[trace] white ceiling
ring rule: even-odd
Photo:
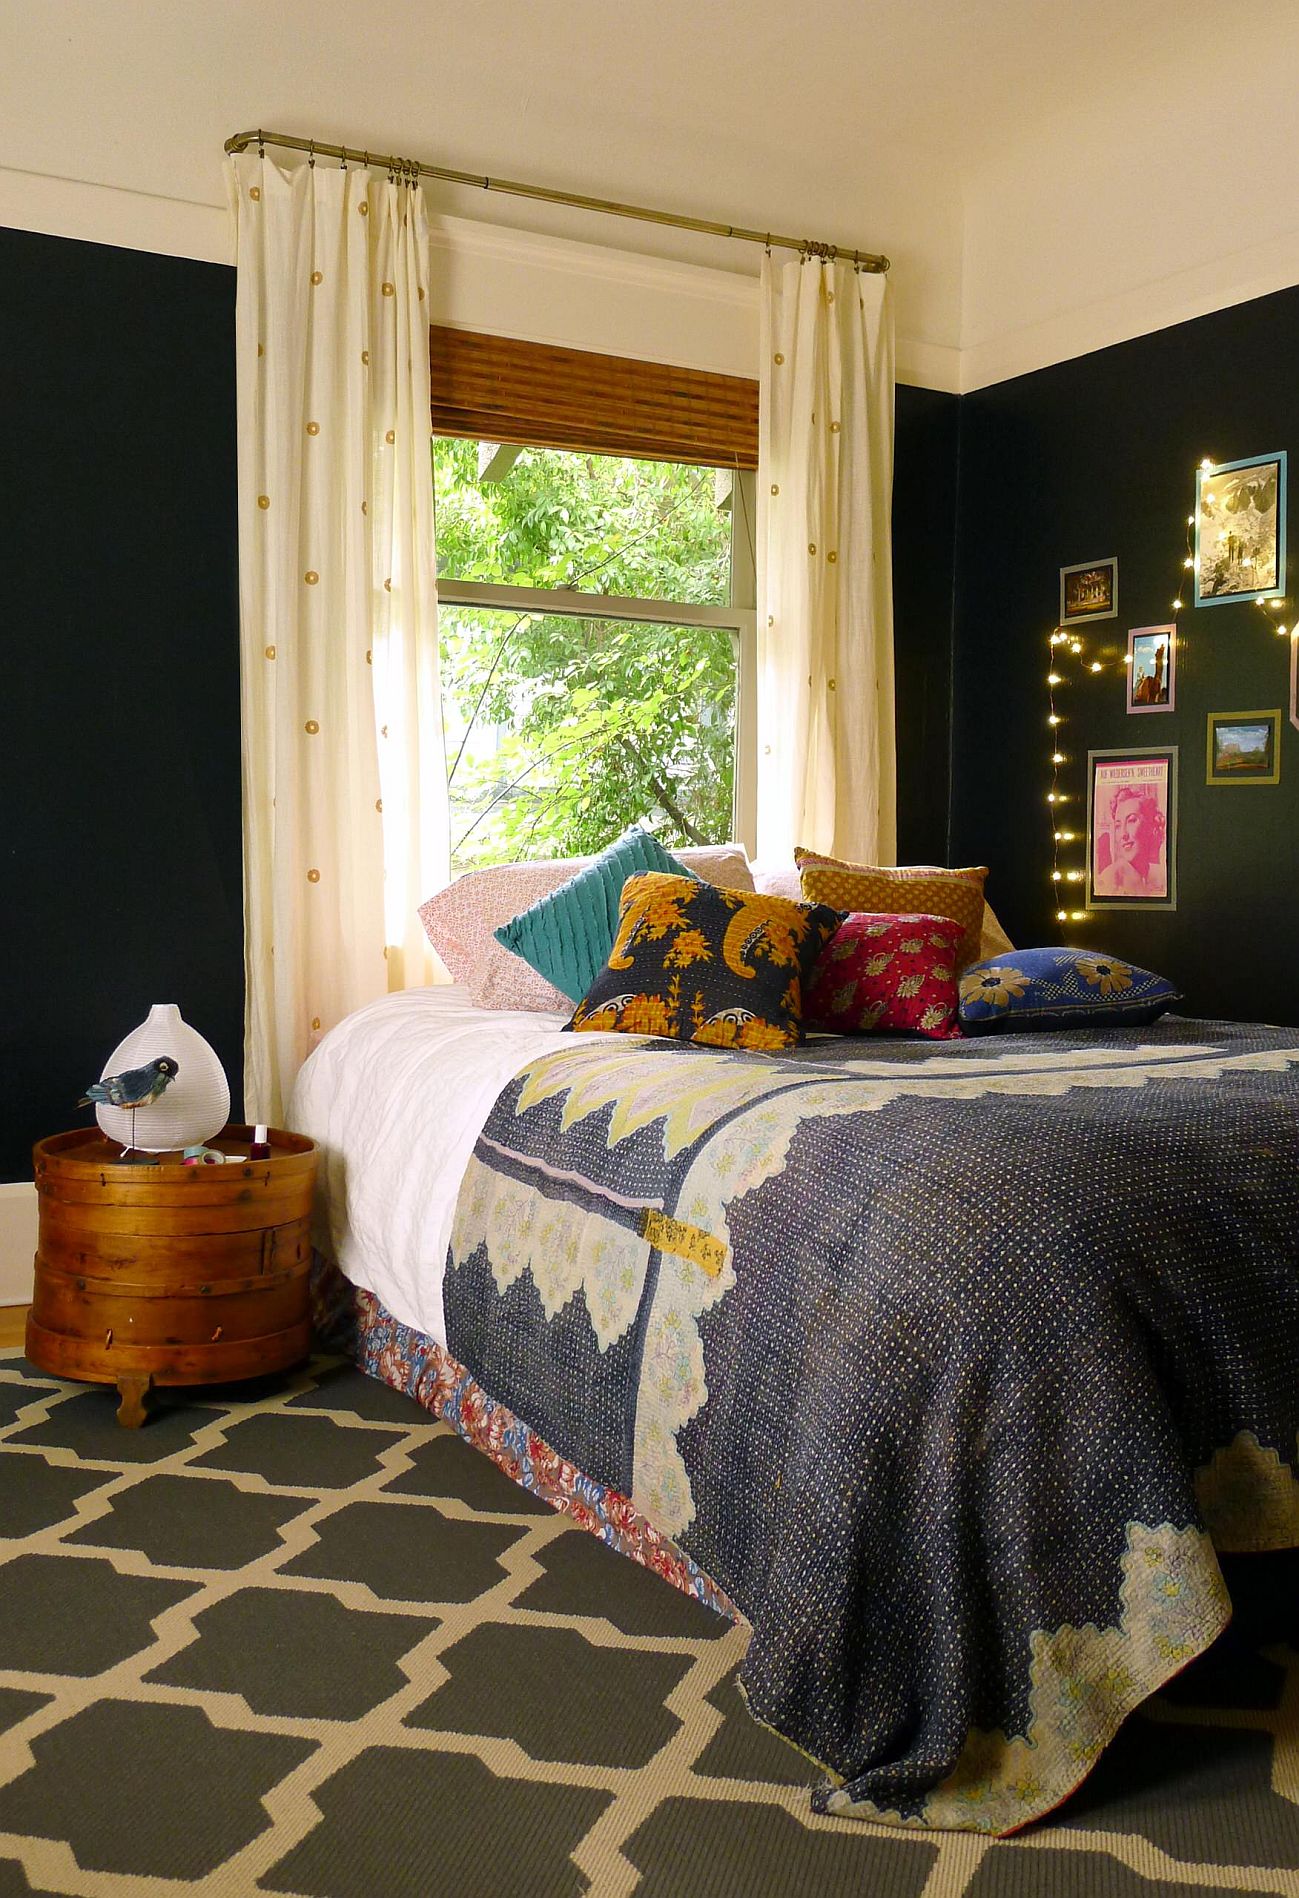
[[[952,349],[971,339],[963,287],[973,261],[978,342],[1033,304],[1034,271],[1020,260],[1013,311],[998,311],[987,287],[1038,223],[1050,231],[1051,201],[1097,163],[1106,166],[1104,216],[1123,269],[1139,281],[1151,217],[1179,219],[1176,255],[1194,261],[1275,240],[1296,225],[1290,95],[1299,72],[1299,6],[1292,0],[1062,0],[653,0],[437,0],[377,9],[323,0],[46,0],[7,12],[0,86],[0,166],[211,205],[222,203],[221,148],[228,133],[261,125],[888,252],[895,262],[900,329],[917,341]],[[756,257],[741,248],[455,190],[439,200],[456,213],[748,271]],[[1218,144],[1214,164],[1249,168],[1207,233],[1194,196],[1205,140],[1250,135],[1252,152]],[[1286,170],[1280,173],[1268,140],[1284,136]],[[1115,256],[1087,259],[1091,272],[1112,273]],[[1116,161],[1126,149],[1142,155],[1138,172]],[[1059,315],[1049,296],[1031,320]]]

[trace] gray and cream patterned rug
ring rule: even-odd
[[[1238,1559],[1229,1575],[1238,1619],[1219,1646],[1130,1722],[1085,1788],[1049,1823],[1010,1842],[894,1831],[811,1815],[806,1794],[815,1769],[747,1718],[734,1685],[744,1634],[525,1495],[413,1403],[330,1358],[291,1380],[196,1394],[170,1393],[143,1432],[118,1429],[112,1393],[56,1381],[0,1352],[0,1898],[162,1898],[162,1894],[300,1894],[302,1898],[623,1898],[1184,1898],[1196,1890],[1299,1895],[1299,1556]]]

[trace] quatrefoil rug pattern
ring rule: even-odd
[[[1203,1891],[1299,1895],[1299,1556],[1239,1558],[1228,1575],[1238,1619],[1220,1644],[1132,1720],[1080,1793],[1051,1822],[1013,1840],[900,1832],[810,1813],[811,1765],[748,1718],[735,1685],[745,1633],[549,1511],[410,1401],[330,1357],[287,1380],[199,1393],[169,1392],[143,1431],[118,1428],[113,1393],[57,1381],[0,1352],[0,1898],[162,1898],[276,1893],[309,1898],[624,1898],[1182,1898]]]

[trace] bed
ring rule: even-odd
[[[741,1682],[752,1712],[826,1767],[816,1806],[888,1823],[1009,1833],[1050,1811],[1083,1779],[1128,1712],[1211,1643],[1231,1614],[1216,1553],[1299,1545],[1299,1032],[1166,1017],[1152,1026],[934,1042],[823,1038],[770,1057],[641,1037],[564,1034],[563,1015],[476,1009],[458,988],[388,996],[330,1032],[302,1069],[289,1120],[324,1149],[318,1228],[320,1312],[366,1368],[436,1410],[516,1478],[752,1631]]]

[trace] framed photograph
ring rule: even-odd
[[[1073,565],[1060,569],[1060,625],[1065,626],[1116,617],[1118,609],[1117,557]]]
[[[1130,629],[1128,636],[1127,663],[1127,710],[1129,714],[1150,712],[1171,711],[1175,708],[1176,631],[1174,623],[1158,626]]]
[[[1290,671],[1289,716],[1291,724],[1299,729],[1299,636],[1292,635],[1290,641]]]
[[[1088,751],[1088,854],[1086,905],[1087,909],[1176,908],[1177,747]]]
[[[1287,460],[1285,450],[1270,454],[1197,470],[1195,525],[1195,606],[1201,606],[1283,595],[1286,554],[1285,535]]]
[[[1278,784],[1280,774],[1280,739],[1281,711],[1274,710],[1209,714],[1207,729],[1207,783],[1211,785],[1244,784]]]

